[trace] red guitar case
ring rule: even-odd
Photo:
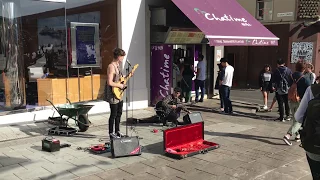
[[[205,141],[204,138],[204,122],[198,122],[200,123],[196,123],[178,127],[165,130],[163,133],[164,145],[164,150],[166,155],[170,157],[178,159],[182,159],[188,157],[198,154],[202,154],[206,153],[211,150],[213,150],[219,148],[219,144],[213,142]]]

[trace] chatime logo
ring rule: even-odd
[[[237,22],[241,23],[242,26],[251,26],[253,25],[249,24],[245,18],[234,17],[230,15],[224,14],[224,16],[218,16],[213,13],[209,13],[201,10],[197,8],[194,8],[194,9],[197,13],[202,15],[205,16],[206,19],[212,21],[229,22]]]

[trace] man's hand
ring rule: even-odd
[[[178,107],[176,105],[172,105],[172,109],[176,109]]]
[[[187,111],[188,115],[189,114],[193,113],[191,111]]]
[[[124,84],[119,84],[118,88],[123,89],[127,86]]]
[[[262,87],[260,87],[260,91],[262,91]]]

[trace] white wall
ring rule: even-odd
[[[150,78],[150,73],[149,58],[146,57],[147,53],[146,22],[146,5],[145,0],[119,0],[120,10],[119,14],[120,14],[118,23],[121,29],[119,33],[119,44],[121,48],[127,52],[126,58],[130,61],[132,65],[139,64],[139,66],[130,82],[131,91],[130,93],[131,97],[129,98],[134,100],[133,109],[135,106],[144,107],[148,107],[149,91],[147,85]],[[124,70],[127,64],[123,64]]]

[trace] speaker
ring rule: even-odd
[[[113,158],[130,156],[134,156],[141,155],[141,147],[139,143],[139,137],[135,136],[131,137],[124,137],[111,139],[111,153]]]
[[[183,118],[184,124],[191,124],[201,122],[203,122],[203,120],[200,112],[196,112],[194,113],[186,114]]]

